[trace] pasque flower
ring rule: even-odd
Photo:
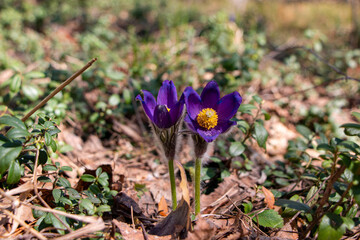
[[[225,96],[220,99],[220,93],[218,85],[215,81],[211,81],[204,88],[200,97],[198,94],[193,88],[187,87],[184,92],[185,102],[187,109],[187,114],[184,120],[191,131],[195,133],[192,137],[194,145],[195,161],[195,179],[194,183],[195,199],[195,215],[199,214],[201,209],[200,206],[200,198],[201,190],[200,192],[201,172],[201,161],[208,147],[208,143],[213,141],[222,133],[228,131],[230,127],[236,124],[236,122],[230,120],[236,113],[242,101],[241,95],[237,92],[234,92]]]
[[[192,87],[187,87],[184,92],[186,108],[188,113],[184,119],[189,129],[198,134],[207,142],[212,142],[222,133],[228,131],[230,127],[236,124],[236,122],[230,120],[236,113],[242,101],[242,98],[238,92],[234,92],[221,98],[219,88],[215,81],[210,81],[203,90],[200,97],[198,94]]]
[[[150,92],[143,90],[143,98],[140,94],[135,98],[141,101],[144,110],[151,123],[154,134],[160,145],[162,151],[168,161],[169,172],[171,187],[173,207],[174,211],[176,209],[177,203],[174,169],[174,162],[178,141],[179,131],[181,127],[184,104],[184,95],[182,94],[178,102],[176,87],[175,87],[173,82],[167,80],[162,83],[158,93],[157,100],[154,97]]]
[[[141,101],[144,110],[151,122],[155,124],[158,128],[165,129],[175,125],[179,120],[182,115],[184,104],[183,94],[178,102],[176,87],[172,81],[165,80],[159,90],[157,98],[157,102],[153,95],[149,91],[143,90],[143,98],[140,94],[135,98]]]

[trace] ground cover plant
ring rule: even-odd
[[[0,7],[0,237],[14,239],[294,239],[358,239],[360,235],[360,177],[360,97],[359,4],[355,1],[242,1],[230,1],[220,4],[213,1],[96,1],[92,0],[40,1],[2,0]],[[305,17],[300,19],[296,17],[299,12]]]

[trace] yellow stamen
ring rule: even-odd
[[[166,107],[168,111],[169,113],[170,111],[170,107],[169,109],[166,105]]]
[[[214,109],[210,108],[204,108],[197,116],[197,121],[200,126],[209,130],[210,129],[216,127],[218,122],[218,117],[217,113]]]

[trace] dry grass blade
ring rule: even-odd
[[[61,211],[49,208],[42,207],[36,206],[22,202],[21,204],[23,204],[32,208],[33,209],[37,210],[51,213],[60,215],[76,220],[88,223],[94,223],[98,221],[98,218],[94,217],[77,215],[73,214],[71,214]]]
[[[103,218],[98,218],[97,221],[90,224],[84,227],[65,235],[57,238],[53,238],[56,240],[62,240],[75,239],[79,237],[83,236],[87,234],[92,233],[103,230],[105,228],[105,224],[102,219]]]
[[[35,236],[39,239],[44,240],[48,239],[45,237],[40,233],[31,227],[22,220],[9,211],[4,209],[5,210],[0,210],[2,211],[11,218],[13,219],[21,225],[28,230]]]

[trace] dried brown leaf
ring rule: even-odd
[[[266,189],[263,185],[262,190],[265,196],[265,200],[264,201],[267,205],[268,208],[273,209],[274,209],[274,207],[275,199],[273,194],[270,190]]]
[[[161,216],[167,216],[168,214],[168,208],[167,203],[164,197],[163,195],[158,205],[158,211]]]

